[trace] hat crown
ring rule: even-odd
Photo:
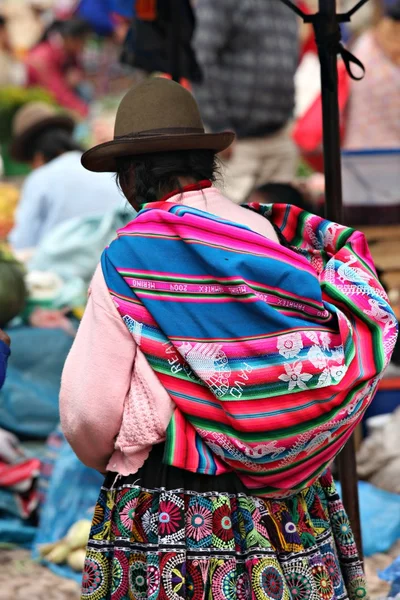
[[[20,135],[30,128],[38,124],[45,119],[55,116],[57,113],[53,107],[43,102],[30,102],[19,109],[14,117],[13,126],[13,135],[16,136]]]
[[[114,134],[115,138],[150,132],[174,130],[197,130],[204,133],[204,127],[197,104],[191,93],[175,82],[162,78],[152,78],[141,84],[130,89],[122,100],[117,113]]]

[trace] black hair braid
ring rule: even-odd
[[[135,183],[135,197],[138,203],[142,204],[155,201],[158,199],[157,192],[157,184],[153,172],[146,163],[148,161],[143,161],[143,162],[136,164],[134,169],[135,177],[134,179]]]
[[[126,157],[117,159],[117,179],[119,186],[123,185],[127,188],[133,186],[131,196],[127,198],[130,203],[142,204],[157,201],[167,194],[175,190],[182,191],[178,177],[186,177],[198,181],[206,179],[214,181],[218,170],[217,160],[213,151],[205,150],[191,150],[187,151],[175,151],[145,155],[134,157]]]
[[[79,144],[74,140],[71,133],[59,128],[51,127],[46,129],[33,140],[27,154],[30,161],[36,153],[42,154],[46,164],[66,152],[77,151],[81,152],[83,151]]]

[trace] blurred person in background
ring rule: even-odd
[[[53,0],[29,0],[29,6],[37,23],[39,27],[42,27],[42,36],[46,29],[50,26],[54,19]]]
[[[346,127],[346,135],[344,145],[346,149],[369,149],[400,148],[400,0],[385,0],[383,16],[375,27],[370,28],[360,36],[351,50],[363,63],[366,71],[365,76],[361,81],[352,82]]]
[[[72,137],[74,122],[70,116],[56,112],[53,108],[43,103],[35,102],[26,105],[17,112],[13,125],[14,135],[11,150],[14,159],[28,164],[34,169],[25,181],[16,215],[15,225],[10,235],[10,242],[15,250],[31,249],[37,246],[43,236],[53,229],[55,225],[78,216],[100,215],[114,208],[121,199],[113,178],[109,175],[96,176],[83,168],[81,164],[82,150]]]
[[[294,77],[298,63],[299,53],[298,24],[296,15],[280,2],[273,0],[198,0],[194,5],[196,20],[194,47],[204,78],[202,84],[193,84],[193,90],[206,126],[212,133],[227,129],[235,131],[238,140],[222,157],[227,161],[224,174],[226,195],[238,203],[243,202],[252,189],[268,182],[290,182],[295,175],[297,163],[297,153],[290,134],[290,127],[294,106]]]
[[[74,18],[64,22],[55,22],[48,29],[41,40],[28,54],[26,60],[28,85],[43,87],[53,94],[58,103],[63,107],[73,112],[77,117],[84,118],[88,115],[88,99],[86,93],[82,94],[84,79],[84,73],[81,63],[81,58],[86,42],[91,30],[88,24],[84,20]]]
[[[189,80],[194,83],[201,81],[201,73],[192,46],[192,42],[195,25],[195,19],[191,0],[162,0],[138,1],[131,6],[132,24],[125,39],[121,56],[121,63],[139,70],[144,74],[163,73],[180,80],[183,85],[185,80]],[[115,1],[114,13],[119,15],[126,18],[129,14],[126,0]],[[173,45],[171,45],[171,31],[173,31]]]
[[[7,19],[7,24],[8,32],[12,48],[17,55],[22,58],[41,38],[46,28],[53,21],[52,0],[24,0],[23,2],[14,0],[0,0],[1,12]]]
[[[22,64],[18,61],[14,55],[7,26],[7,21],[6,17],[0,14],[0,86],[13,85],[22,86],[25,82],[25,70]]]

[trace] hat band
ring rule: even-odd
[[[176,127],[177,128],[164,128],[148,130],[140,132],[136,132],[117,136],[114,136],[114,140],[132,139],[140,137],[148,137],[164,135],[192,134],[204,134],[205,132],[203,128]]]

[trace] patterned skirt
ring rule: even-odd
[[[331,475],[327,474],[310,488],[290,498],[267,500],[249,495],[234,473],[216,477],[193,474],[162,465],[162,446],[155,448],[141,470],[134,476],[122,477],[109,473],[101,490],[93,521],[83,576],[82,600],[177,600],[182,599],[205,600],[345,600],[361,600],[367,597],[365,579],[347,516],[337,493]]]

